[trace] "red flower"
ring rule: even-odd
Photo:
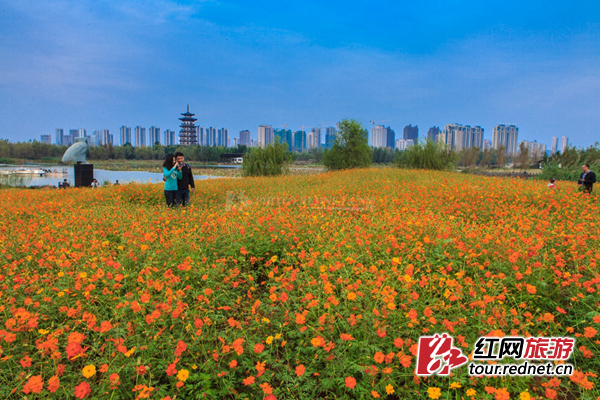
[[[91,393],[91,389],[89,383],[87,382],[83,382],[74,388],[74,394],[76,398],[81,399],[85,398],[86,397]]]

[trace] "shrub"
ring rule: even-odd
[[[418,141],[412,146],[406,149],[404,152],[400,153],[396,161],[397,166],[401,168],[429,169],[434,170],[449,170],[454,169],[457,161],[457,157],[455,153],[447,148],[445,145],[436,141],[427,140],[423,142]]]

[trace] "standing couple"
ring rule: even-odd
[[[190,196],[190,189],[193,194],[195,187],[192,171],[190,166],[184,162],[184,155],[180,151],[174,154],[168,154],[163,164],[163,179],[165,182],[164,193],[166,201],[168,207],[173,207],[176,205],[186,206],[189,202]]]

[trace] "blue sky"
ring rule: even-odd
[[[552,136],[567,135],[573,145],[586,146],[600,140],[600,1],[561,2],[557,1],[440,1],[418,2],[378,1],[217,1],[177,2],[162,0],[134,1],[0,0],[0,137],[16,141],[34,139],[60,128],[110,129],[117,139],[120,125],[154,127],[178,130],[178,118],[188,103],[202,126],[227,127],[233,136],[248,128],[256,138],[258,124],[287,124],[291,127],[330,125],[344,117],[356,118],[368,126],[370,120],[386,120],[399,137],[405,124],[418,125],[422,136],[429,127],[455,123],[483,126],[488,140],[496,123],[517,124],[520,138],[549,144]]]

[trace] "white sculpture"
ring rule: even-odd
[[[87,138],[75,138],[75,143],[68,148],[64,154],[62,158],[63,163],[67,162],[86,163],[86,152],[89,147],[87,143]]]

